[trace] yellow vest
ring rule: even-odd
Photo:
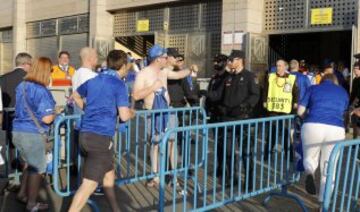
[[[68,71],[68,73],[60,69],[59,65],[55,65],[54,67],[53,65],[53,69],[51,74],[51,78],[54,79],[71,79],[71,78],[74,74],[75,73],[75,69],[71,66],[69,66]]]
[[[296,75],[289,75],[287,78],[279,77],[275,74],[277,73],[271,73],[269,76],[269,85],[267,99],[267,110],[273,112],[287,113],[287,114],[291,113],[292,109],[292,101],[293,99],[292,90],[295,84],[296,79]]]
[[[72,84],[72,76],[74,75],[75,71],[75,69],[71,66],[68,67],[68,72],[62,71],[58,64],[55,67],[54,65],[52,70],[51,77],[52,81],[51,85],[54,86],[71,86]]]

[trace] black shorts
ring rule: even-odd
[[[114,157],[114,149],[112,139],[113,138],[109,136],[105,136],[87,132],[81,132],[79,142],[80,140],[80,148],[84,157],[83,173],[83,177],[87,179],[95,181],[101,184],[106,173],[114,169],[113,161]]]

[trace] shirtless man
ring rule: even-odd
[[[192,71],[197,72],[197,70],[193,70],[185,69],[180,71],[174,72],[171,68],[167,68],[168,66],[168,62],[167,51],[163,48],[158,45],[154,45],[149,51],[150,65],[139,72],[136,78],[134,85],[133,93],[133,97],[135,101],[144,99],[144,109],[150,110],[153,109],[153,103],[155,95],[155,92],[162,88],[166,89],[165,95],[168,105],[170,101],[169,95],[167,91],[167,80],[171,79],[175,80],[184,78],[192,73]],[[158,154],[159,144],[154,144],[156,145],[152,145],[150,154],[151,158],[152,170],[154,173],[158,173]],[[159,177],[155,177],[153,180],[148,183],[149,187],[157,186],[159,183]],[[170,158],[174,158],[174,146],[176,145],[171,144],[169,148],[170,148]]]

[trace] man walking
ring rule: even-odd
[[[95,190],[98,184],[102,183],[105,195],[110,203],[113,211],[119,212],[120,210],[116,200],[114,188],[115,173],[113,163],[114,152],[112,138],[115,133],[117,113],[122,121],[126,121],[130,119],[135,115],[134,111],[128,108],[129,104],[127,91],[125,83],[121,79],[120,74],[125,71],[127,63],[127,57],[126,53],[120,50],[113,50],[108,55],[107,60],[108,70],[94,78],[84,83],[74,92],[73,97],[77,105],[82,109],[84,108],[84,102],[82,98],[86,98],[86,105],[81,123],[80,134],[80,147],[85,155],[85,159],[83,171],[83,181],[75,195],[69,211],[72,212],[77,212],[81,210],[89,197]]]

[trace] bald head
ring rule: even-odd
[[[286,71],[288,67],[288,63],[285,60],[281,59],[277,61],[276,66],[277,68],[277,72],[281,77],[284,73],[285,74]]]
[[[299,62],[296,60],[294,59],[290,61],[290,68],[292,72],[296,72],[299,71],[300,66],[299,68]]]
[[[88,47],[85,47],[81,49],[80,53],[80,57],[82,62],[82,66],[84,67],[93,68],[97,65],[97,59],[98,61],[96,49]]]

